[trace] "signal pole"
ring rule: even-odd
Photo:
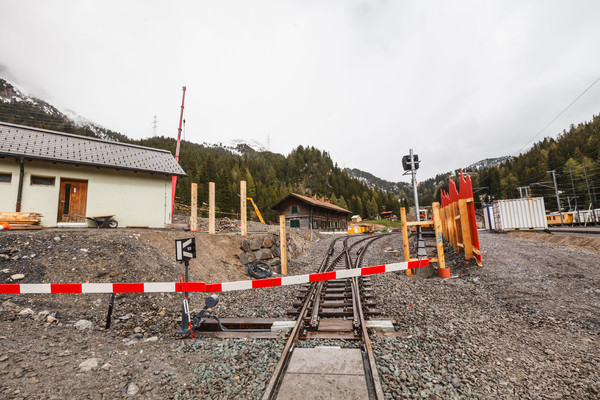
[[[558,209],[560,216],[561,226],[563,223],[563,218],[560,201],[557,185],[555,170],[551,170],[553,171],[546,171],[552,174],[554,185],[556,198],[557,200]]]
[[[413,189],[414,193],[415,209],[416,217],[416,221],[420,221],[419,208],[418,194],[417,189],[416,170],[415,165],[415,158],[413,153],[413,149],[411,148],[409,152],[412,180]],[[418,229],[420,233],[420,226],[418,226]]]

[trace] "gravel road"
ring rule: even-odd
[[[505,399],[600,398],[600,315],[600,260],[597,253],[554,244],[482,232],[483,269],[466,262],[460,256],[446,253],[454,278],[441,280],[425,269],[416,277],[394,274],[373,277],[373,283],[382,318],[394,318],[398,332],[372,338],[386,398],[500,398]],[[284,346],[283,339],[189,340],[175,336],[180,303],[178,296],[122,296],[117,303],[114,328],[103,330],[106,296],[90,296],[79,302],[74,294],[63,298],[0,296],[0,397],[10,399],[78,398],[83,399],[171,398],[259,399]],[[284,317],[298,287],[282,287],[224,294],[217,309],[218,316],[257,317]],[[135,256],[157,259],[162,271],[151,273],[159,279],[176,271],[151,243],[127,233],[119,237],[118,243]],[[371,246],[365,257],[365,266],[403,260],[401,235],[389,235]],[[324,237],[289,265],[289,274],[309,273],[317,268],[333,237]],[[18,240],[39,240],[44,257],[55,257],[41,231]],[[107,251],[101,253],[103,266],[114,265],[128,255]],[[16,266],[38,265],[22,260],[0,260],[0,268],[16,272]],[[80,261],[58,264],[63,268],[81,268]],[[389,248],[401,250],[397,257],[383,251]],[[40,280],[54,273],[46,267]],[[11,244],[0,238],[0,248]],[[134,268],[134,263],[126,260],[127,267]],[[152,268],[147,261],[140,268]],[[91,326],[77,321],[90,320]],[[119,271],[108,270],[112,277]]]

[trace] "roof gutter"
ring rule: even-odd
[[[20,212],[21,210],[22,192],[23,188],[24,172],[24,159],[25,158],[21,157],[17,160],[19,161],[20,169],[18,188],[16,207],[16,212]]]

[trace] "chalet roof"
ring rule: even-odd
[[[289,198],[295,198],[299,200],[309,204],[313,206],[330,209],[336,211],[347,214],[352,214],[352,212],[333,204],[308,197],[304,196],[295,193],[291,193],[286,196],[273,205],[272,204],[271,209],[277,209],[279,205]]]
[[[9,156],[82,165],[88,165],[107,168],[146,172],[180,176],[186,176],[186,174],[169,151],[76,135],[60,132],[0,122],[0,156]]]

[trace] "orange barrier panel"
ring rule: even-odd
[[[463,174],[462,168],[459,179],[459,189],[457,190],[456,185],[450,175],[448,194],[441,190],[441,210],[442,230],[444,239],[451,243],[455,250],[465,252],[465,259],[470,259],[474,256],[478,265],[482,267],[482,260],[477,228],[471,178],[468,174]]]

